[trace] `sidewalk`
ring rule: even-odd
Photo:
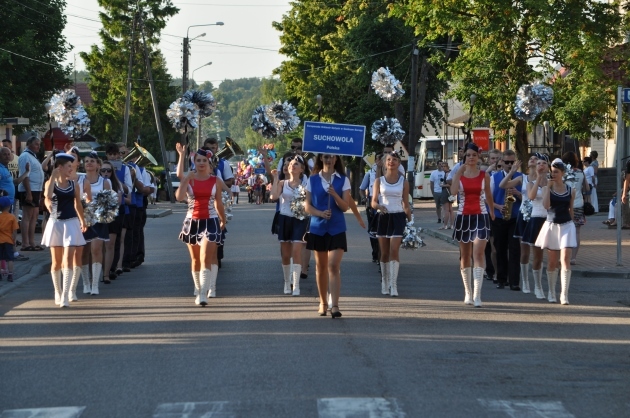
[[[14,261],[14,282],[8,282],[5,276],[0,282],[0,297],[16,288],[21,286],[30,280],[43,274],[49,272],[50,268],[51,258],[49,248],[42,251],[31,251],[21,252],[18,247],[19,252],[30,259],[23,261]],[[35,242],[37,243],[41,242],[41,233],[35,233]],[[21,234],[18,234],[18,240],[21,240]]]
[[[630,231],[622,230],[622,267],[617,266],[617,234],[616,229],[610,229],[601,222],[608,218],[606,213],[600,213],[587,217],[587,224],[581,227],[581,243],[577,258],[577,264],[572,267],[573,275],[584,277],[630,278]],[[456,246],[458,244],[452,240],[452,230],[438,230],[443,225],[437,223],[437,218],[433,201],[422,201],[414,200],[414,209],[415,223],[423,228],[422,234],[445,240]]]

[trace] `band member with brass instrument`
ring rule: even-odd
[[[490,184],[494,202],[494,209],[495,219],[492,223],[492,230],[497,260],[497,288],[502,289],[509,284],[511,290],[520,291],[520,243],[518,238],[514,237],[516,222],[520,207],[522,196],[520,188],[511,187],[503,190],[500,186],[501,181],[507,176],[516,160],[515,152],[507,149],[502,155],[503,169],[492,175]],[[522,176],[521,172],[517,172],[512,175],[512,180]]]

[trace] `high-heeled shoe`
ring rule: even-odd
[[[319,316],[326,316],[327,309],[327,305],[322,303],[320,303],[318,312]]]
[[[331,315],[332,319],[339,318],[343,315],[342,314],[339,310],[338,306],[333,306],[331,310]],[[332,310],[336,308],[337,308],[337,311],[334,311]]]

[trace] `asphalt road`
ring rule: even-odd
[[[427,246],[417,251],[402,251],[398,298],[380,295],[379,275],[371,262],[367,236],[349,214],[349,250],[342,263],[342,318],[319,317],[313,259],[308,279],[302,281],[300,297],[284,296],[278,241],[269,233],[274,206],[241,204],[234,209],[234,219],[230,224],[224,264],[218,275],[218,296],[205,308],[194,306],[187,249],[177,238],[184,212],[184,205],[171,216],[149,220],[146,229],[148,253],[145,264],[108,285],[101,285],[101,296],[84,296],[67,310],[55,307],[49,275],[42,275],[0,299],[0,417],[324,417],[613,417],[630,416],[630,285],[626,280],[573,278],[569,307],[536,300],[533,294],[494,289],[489,281],[485,283],[481,310],[464,305],[457,247],[426,236]]]

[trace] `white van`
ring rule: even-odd
[[[432,171],[437,170],[437,161],[447,161],[451,169],[456,162],[454,158],[458,147],[463,145],[463,140],[450,139],[445,142],[443,138],[436,136],[430,136],[428,137],[420,138],[416,148],[416,164],[414,170],[414,179],[415,187],[413,191],[413,198],[423,199],[434,198],[430,186],[430,175]]]

